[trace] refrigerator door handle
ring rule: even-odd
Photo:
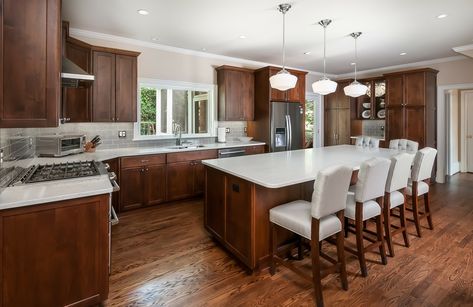
[[[290,150],[290,128],[289,115],[285,115],[286,132],[286,150]]]
[[[287,131],[288,137],[288,150],[291,150],[292,148],[292,124],[290,115],[286,115],[288,124],[288,133]]]

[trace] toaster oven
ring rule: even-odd
[[[84,148],[86,137],[85,135],[45,135],[36,137],[36,154],[40,156],[55,157],[60,157],[84,152]]]

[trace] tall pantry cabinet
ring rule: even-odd
[[[428,68],[409,71],[385,74],[387,91],[386,94],[386,135],[387,141],[394,139],[404,138],[418,142],[420,149],[427,146],[436,148],[437,144],[436,137],[436,129],[437,75],[438,71]]]

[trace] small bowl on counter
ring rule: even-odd
[[[250,142],[253,138],[254,137],[238,137],[238,140],[242,142],[246,143]]]

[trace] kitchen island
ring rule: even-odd
[[[325,168],[336,165],[345,165],[353,168],[355,175],[363,161],[375,157],[389,158],[397,153],[397,150],[364,148],[348,145],[340,145],[328,147],[272,153],[223,159],[208,160],[202,161],[206,168],[206,178],[204,220],[205,228],[229,251],[252,271],[267,267],[269,263],[269,210],[278,205],[298,199],[304,199],[310,201],[313,189],[313,184],[319,171]],[[278,238],[287,239],[289,235],[281,229]]]

